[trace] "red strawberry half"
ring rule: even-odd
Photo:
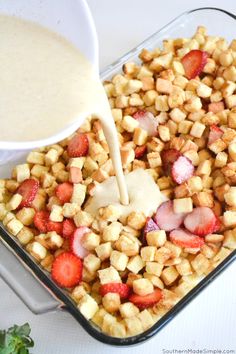
[[[158,123],[153,114],[150,112],[143,110],[138,110],[133,116],[139,123],[140,128],[146,130],[149,136],[156,136],[157,134],[157,129]]]
[[[171,171],[173,163],[181,156],[182,156],[180,152],[178,150],[174,149],[167,149],[169,150],[164,150],[161,152],[161,156],[163,164],[163,167],[166,174],[169,175],[171,174]]]
[[[223,133],[222,129],[221,129],[216,125],[211,125],[210,128],[210,130],[208,138],[208,145],[210,145],[222,137]]]
[[[135,149],[135,158],[138,159],[143,157],[147,150],[147,146],[145,145],[141,145],[143,146],[137,146]]]
[[[69,157],[77,157],[86,156],[88,152],[89,147],[89,143],[87,135],[83,133],[78,133],[70,140],[68,145],[67,150]]]
[[[145,226],[143,232],[144,230],[144,234],[145,234],[152,231],[159,230],[159,228],[157,224],[155,222],[151,217],[147,217]]]
[[[63,227],[63,223],[61,222],[56,222],[52,221],[49,219],[47,223],[47,232],[55,231],[57,234],[61,235],[62,233]]]
[[[130,294],[131,290],[129,286],[127,284],[121,283],[107,283],[109,284],[104,284],[100,286],[100,292],[101,296],[105,296],[108,293],[115,293],[119,294],[121,299],[123,300],[128,298]]]
[[[73,185],[71,183],[67,182],[64,182],[60,184],[56,187],[55,193],[58,198],[63,204],[66,203],[70,202],[73,192]]]
[[[86,227],[83,226],[76,229],[71,237],[71,249],[74,254],[79,257],[83,259],[84,258],[89,254],[89,251],[83,247],[81,242],[84,235],[87,233],[91,232],[91,230],[87,227]]]
[[[73,254],[69,252],[65,252],[56,257],[52,265],[52,270],[51,272],[52,278],[59,286],[64,287],[73,287],[77,285],[81,280],[82,276],[82,271],[83,265],[81,259],[77,257]]]
[[[39,187],[39,183],[37,180],[33,179],[26,179],[21,183],[16,192],[22,196],[22,200],[18,208],[29,207],[30,207],[38,191]]]
[[[188,158],[184,156],[181,156],[173,163],[171,173],[173,179],[176,183],[181,184],[186,181],[193,176],[194,172],[194,167],[192,163]]]
[[[70,238],[72,236],[76,229],[76,226],[73,220],[71,219],[66,219],[63,221],[62,232],[62,236],[65,238]]]
[[[208,56],[207,52],[206,52],[199,50],[192,50],[184,56],[181,61],[184,67],[185,72],[185,76],[189,79],[193,79],[200,74],[204,68],[205,64],[206,66]]]
[[[213,211],[208,207],[197,207],[189,214],[188,214],[184,220],[184,224],[187,230],[196,235],[200,236],[204,236],[213,232],[214,232],[215,229],[217,225],[217,219]]]
[[[203,238],[200,237],[196,235],[192,234],[186,230],[182,229],[177,229],[170,232],[169,237],[172,243],[176,244],[177,246],[189,248],[199,248],[203,246],[204,242]]]
[[[34,224],[37,229],[42,233],[46,233],[47,231],[47,226],[49,219],[49,215],[50,215],[48,211],[42,210],[36,212],[34,218]]]
[[[144,296],[141,296],[133,293],[129,298],[130,303],[131,302],[140,309],[144,309],[147,308],[152,307],[156,304],[163,298],[163,294],[161,290],[159,289],[155,289],[152,293]]]
[[[170,231],[171,231],[180,227],[180,226],[183,222],[186,214],[184,213],[174,213],[173,206],[173,201],[166,201],[159,206],[156,213],[154,217],[154,220],[158,226],[161,230]]]
[[[224,111],[224,102],[220,101],[221,102],[214,102],[209,104],[208,107],[208,111],[210,112],[217,113],[222,111],[223,109]]]

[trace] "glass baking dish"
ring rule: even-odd
[[[0,244],[0,275],[34,313],[43,313],[52,310],[59,309],[63,309],[69,312],[92,337],[104,343],[117,346],[127,346],[143,342],[152,337],[165,325],[185,306],[194,298],[219,274],[236,258],[236,249],[230,255],[199,283],[167,313],[147,331],[135,336],[122,339],[111,337],[103,333],[91,322],[86,320],[81,314],[67,293],[56,285],[49,276],[20,245],[17,240],[6,231],[1,223],[0,228],[2,244]],[[101,80],[109,80],[116,72],[121,72],[123,64],[129,61],[138,61],[138,54],[144,48],[151,49],[155,47],[161,46],[163,39],[180,37],[187,37],[192,36],[198,25],[203,25],[207,27],[209,34],[222,36],[230,40],[232,39],[235,31],[235,24],[236,16],[233,14],[221,9],[207,7],[192,10],[184,13],[165,26],[128,53],[114,63],[108,66],[101,74]],[[5,174],[9,166],[1,167],[0,175]]]

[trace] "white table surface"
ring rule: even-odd
[[[154,338],[145,344],[131,348],[112,348],[97,342],[86,333],[69,314],[60,312],[34,316],[7,286],[0,279],[0,328],[6,328],[14,323],[21,324],[28,321],[32,328],[32,335],[35,340],[35,347],[31,352],[35,354],[91,354],[95,353],[102,354],[124,352],[139,354],[145,351],[151,353],[167,353],[167,350],[188,350],[192,349],[192,353],[197,353],[197,349],[206,350],[202,353],[207,353],[206,349],[211,350],[236,350],[236,334],[235,330],[236,318],[236,288],[235,284],[236,264],[235,262],[190,304],[168,325]],[[228,10],[236,13],[236,0],[190,0],[109,0],[88,0],[97,28],[100,45],[100,67],[102,68],[116,59],[182,12],[186,10],[203,6],[223,7]]]

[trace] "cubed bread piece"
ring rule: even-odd
[[[112,266],[109,267],[98,271],[98,273],[101,284],[114,283],[120,283],[121,281],[120,275],[119,274],[117,270]]]
[[[128,263],[127,265],[127,269],[129,269],[132,273],[137,274],[138,274],[141,269],[145,266],[145,264],[143,260],[140,256],[141,255],[137,255],[135,256],[130,258]]]
[[[144,296],[149,294],[153,292],[154,288],[152,283],[147,279],[143,278],[132,281],[134,282],[133,283],[133,289],[135,293],[141,296]]]
[[[101,260],[93,254],[88,254],[83,260],[83,264],[84,266],[89,272],[93,273],[100,269],[101,264]]]
[[[80,208],[78,204],[76,203],[66,203],[63,205],[63,209],[62,212],[64,217],[69,218],[73,218],[79,210]]]
[[[80,285],[76,286],[73,290],[71,294],[71,296],[74,300],[74,302],[75,300],[78,304],[80,301],[87,293],[83,285]]]
[[[122,224],[119,222],[114,221],[114,222],[111,223],[103,228],[103,235],[102,237],[104,241],[115,241],[119,239],[120,233],[122,229]]]
[[[156,262],[146,262],[146,268],[145,268],[147,273],[155,275],[159,277],[160,276],[163,269],[163,265]]]
[[[111,265],[119,271],[123,271],[125,270],[129,259],[127,255],[121,252],[114,250],[111,253],[110,257],[110,261]]]
[[[135,316],[133,317],[127,318],[126,317],[124,321],[125,321],[127,329],[127,332],[129,336],[133,336],[138,334],[142,332],[143,332],[143,328],[140,319]]]
[[[163,246],[165,243],[167,238],[166,237],[166,232],[163,230],[155,230],[150,232],[149,231],[146,235],[146,238],[148,246],[152,246],[159,247]]]
[[[52,206],[49,218],[50,218],[51,221],[56,222],[62,222],[64,217],[63,216],[63,210],[61,206],[57,205],[52,205]]]
[[[94,219],[92,215],[86,211],[80,210],[79,211],[78,210],[74,216],[74,221],[77,227],[83,226],[90,227],[93,222]]]
[[[35,212],[34,208],[31,208],[25,207],[21,209],[16,213],[16,218],[22,222],[25,226],[28,226],[32,224],[34,218]]]
[[[184,258],[182,259],[180,264],[176,265],[176,268],[180,275],[183,276],[192,274],[192,271],[190,263],[191,262],[187,261],[189,260]]]
[[[26,179],[30,178],[30,169],[28,164],[20,164],[22,165],[18,165],[15,167],[16,175],[17,182],[21,183],[22,182]]]
[[[148,310],[146,309],[142,311],[138,314],[137,318],[138,317],[139,318],[142,324],[143,329],[144,331],[148,329],[154,324],[154,320],[152,316]]]
[[[190,213],[193,209],[193,203],[191,198],[189,197],[187,198],[174,199],[173,204],[173,208],[175,213]]]
[[[88,188],[84,185],[80,184],[74,184],[73,187],[73,193],[71,198],[71,202],[73,203],[77,203],[80,207],[82,205],[85,199],[86,193],[86,189]]]
[[[17,209],[20,204],[22,200],[22,195],[21,195],[17,193],[15,194],[14,194],[6,205],[6,208],[10,211]]]
[[[229,230],[225,231],[224,236],[223,246],[228,248],[231,249],[236,249],[236,229],[232,229],[234,230]]]
[[[23,227],[19,233],[18,232],[17,237],[20,243],[24,246],[28,244],[34,237],[34,234],[30,228],[24,227]]]
[[[225,211],[223,215],[223,222],[226,227],[235,227],[236,225],[236,211]]]
[[[112,323],[110,326],[110,332],[111,336],[115,337],[122,338],[126,337],[126,329],[124,323],[116,322],[118,323]]]
[[[173,283],[179,276],[179,274],[174,266],[171,266],[164,268],[163,272],[162,270],[161,278],[167,286]]]
[[[101,244],[95,248],[95,251],[97,255],[101,260],[102,261],[110,257],[111,255],[112,249],[111,242],[106,242]]]
[[[145,224],[146,220],[146,219],[145,215],[141,212],[134,212],[136,211],[132,212],[128,215],[127,222],[128,225],[136,230],[139,230],[143,228]]]
[[[13,235],[15,236],[21,231],[24,226],[20,221],[15,218],[12,219],[8,222],[6,226],[8,231]]]
[[[141,256],[143,261],[150,261],[150,262],[154,261],[156,249],[156,247],[152,246],[145,246],[147,247],[142,247],[141,250]]]
[[[88,320],[92,318],[98,310],[99,308],[97,302],[89,295],[87,294],[83,296],[78,305],[78,307],[83,316]]]
[[[209,260],[202,254],[198,254],[191,262],[191,264],[193,268],[196,272],[199,275],[206,274],[208,269],[210,265],[210,264]]]
[[[108,293],[104,295],[102,299],[102,303],[106,311],[110,312],[111,313],[115,312],[119,310],[121,304],[120,297],[118,293]]]
[[[83,247],[87,249],[88,251],[92,251],[96,249],[96,247],[98,247],[100,243],[100,237],[99,235],[92,232],[85,233],[81,241]]]

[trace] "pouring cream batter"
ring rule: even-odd
[[[40,140],[56,134],[77,121],[80,116],[86,117],[91,114],[96,114],[100,118],[108,145],[115,172],[120,194],[120,202],[124,205],[129,204],[129,196],[127,190],[126,182],[129,189],[131,200],[129,207],[121,209],[125,213],[132,210],[144,209],[149,206],[144,203],[148,196],[154,195],[152,207],[157,207],[161,200],[161,194],[158,188],[146,171],[134,173],[125,180],[122,168],[116,129],[106,95],[98,76],[90,62],[69,42],[64,38],[53,32],[36,24],[13,17],[7,16],[0,16],[0,85],[1,89],[0,112],[1,127],[0,134],[0,141],[12,141],[16,142]],[[94,213],[98,205],[104,206],[104,203],[119,202],[114,177],[107,180],[94,197],[94,203],[91,209]],[[142,192],[139,198],[133,199],[133,191],[139,189],[140,177],[142,181]]]

